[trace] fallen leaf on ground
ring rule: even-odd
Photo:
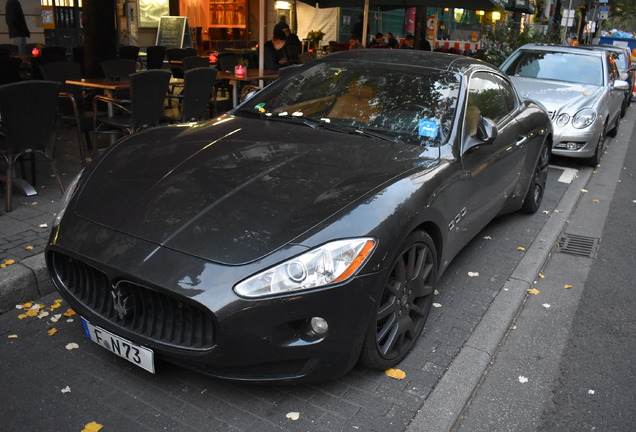
[[[529,381],[527,377],[521,376],[519,376],[518,379],[520,383],[527,383]]]
[[[23,319],[27,318],[27,315],[25,314],[20,314],[19,316],[18,314],[18,319],[22,320]]]
[[[477,277],[479,276],[479,272],[468,272],[468,276],[471,277]]]
[[[572,285],[567,285],[567,284],[563,286],[563,288],[568,289],[572,288]]]
[[[95,422],[92,422],[85,425],[83,430],[80,432],[97,432],[103,428],[103,425],[99,424]]]
[[[550,212],[546,210],[547,211],[543,211],[543,214],[549,214]]]
[[[49,336],[51,336],[57,333],[57,329],[53,328],[52,328],[47,332]]]
[[[489,236],[484,236],[483,239],[490,240],[493,238]]]
[[[536,295],[540,293],[540,291],[535,288],[527,289],[528,293]]]
[[[62,314],[58,314],[54,315],[54,316],[50,318],[50,321],[54,323],[59,322],[57,321],[61,318]]]
[[[539,277],[543,279],[544,278],[546,277],[541,273],[539,273]]]
[[[49,314],[49,312],[45,311],[42,312],[37,315],[38,320],[39,319],[41,319],[47,317]]]
[[[543,306],[545,308],[550,308],[551,306],[550,304],[546,303],[544,303]]]
[[[521,251],[525,251],[525,248],[521,247],[518,247],[517,250]]]
[[[61,389],[61,392],[64,393],[69,393],[71,392],[71,388],[68,386],[64,387],[66,388]]]
[[[589,391],[588,389],[588,394],[593,395],[595,394],[595,391],[590,389]]]
[[[583,193],[586,193],[589,192],[585,189],[581,189],[582,194]]]
[[[44,223],[42,224],[40,224],[39,227],[42,228],[47,228],[48,226],[48,224]]]
[[[76,343],[70,343],[66,345],[66,349],[69,350],[78,349],[79,347],[80,346]]]
[[[598,203],[601,202],[597,199],[594,199],[593,201],[594,203]]]
[[[294,421],[298,420],[300,415],[299,412],[290,412],[286,414],[286,418],[287,418]]]
[[[28,246],[24,248],[27,250],[31,250],[35,248],[32,246]]]
[[[439,303],[433,303],[432,306],[436,308],[439,308],[443,306]]]
[[[386,375],[392,378],[400,380],[404,379],[406,377],[406,373],[399,369],[388,368],[385,372]]]
[[[65,312],[64,311],[63,316],[68,317],[72,316],[76,314],[76,312],[70,308]]]
[[[9,337],[7,338],[12,339],[16,339],[20,337],[16,334],[12,334],[7,336]]]
[[[31,317],[37,316],[39,313],[39,311],[34,309],[29,309],[25,314],[26,316]]]

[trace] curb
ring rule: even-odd
[[[579,170],[579,174],[568,187],[557,207],[561,212],[553,212],[518,265],[493,301],[473,333],[418,411],[406,430],[414,432],[433,431],[439,432],[451,430],[477,388],[486,370],[496,354],[500,344],[527,297],[527,289],[531,288],[539,273],[549,258],[560,235],[579,200],[583,186],[589,182],[592,172],[592,168]]]
[[[29,300],[35,300],[53,292],[54,288],[52,283],[49,278],[45,263],[44,254],[42,253],[25,259],[2,270],[2,281],[0,281],[0,312],[8,311],[14,308],[16,304],[23,303]]]

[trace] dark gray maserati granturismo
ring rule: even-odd
[[[336,379],[358,363],[381,371],[402,361],[417,341],[430,311],[436,281],[460,249],[497,215],[520,210],[533,213],[539,207],[545,186],[553,132],[546,110],[530,100],[521,100],[507,76],[487,63],[456,55],[405,50],[358,50],[334,53],[287,71],[280,78],[226,114],[205,122],[154,128],[135,133],[110,146],[80,174],[66,192],[64,209],[57,216],[46,252],[47,263],[54,285],[82,318],[87,337],[150,372],[161,359],[219,377],[236,380],[294,382]]]

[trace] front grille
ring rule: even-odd
[[[120,280],[113,286],[105,273],[94,267],[83,262],[57,252],[51,252],[52,269],[65,290],[93,312],[116,325],[155,341],[183,347],[199,349],[210,348],[213,344],[213,321],[211,312],[203,308],[172,295],[165,294],[126,280]]]

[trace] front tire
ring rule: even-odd
[[[395,365],[405,358],[417,340],[428,317],[433,300],[435,283],[437,276],[437,259],[435,246],[429,235],[422,231],[416,231],[409,235],[398,250],[398,254],[394,259],[376,304],[376,309],[370,322],[362,349],[360,361],[362,365],[372,369],[383,370]]]
[[[537,162],[530,185],[526,194],[521,210],[526,213],[534,213],[537,211],[541,204],[545,189],[546,182],[551,151],[551,146],[550,142],[546,140],[543,144]]]
[[[599,140],[596,147],[595,152],[593,156],[585,160],[585,162],[588,166],[595,167],[600,163],[601,158],[604,151],[605,141],[605,134],[603,129],[600,135]]]

